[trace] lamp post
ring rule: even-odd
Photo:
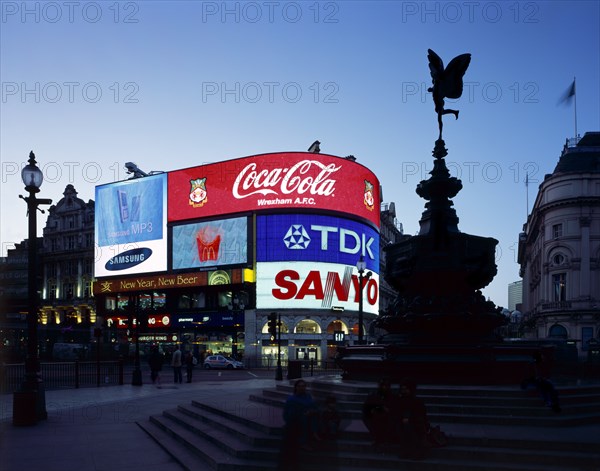
[[[277,362],[276,375],[275,379],[279,381],[283,379],[282,367],[281,362],[281,315],[273,311],[268,317],[268,330],[271,335],[272,341],[275,340],[277,341]]]
[[[140,358],[139,337],[140,333],[139,304],[139,295],[129,296],[129,301],[132,306],[133,312],[135,316],[135,345],[134,368],[132,372],[132,386],[143,386],[142,373],[140,367]]]
[[[370,271],[365,274],[366,267],[366,263],[362,254],[356,266],[358,271],[359,289],[359,306],[358,329],[358,344],[361,345],[364,343],[363,334],[363,326],[364,322],[363,317],[363,295],[364,281],[365,277],[367,280],[372,276],[372,272]]]
[[[277,357],[276,380],[281,381],[283,378],[282,366],[281,361],[281,315],[277,314]]]
[[[39,199],[35,197],[43,181],[42,171],[36,165],[35,156],[32,150],[29,155],[28,165],[23,168],[21,177],[29,196],[25,197],[18,195],[27,203],[28,215],[28,303],[27,326],[28,335],[27,346],[27,355],[25,363],[25,378],[20,391],[15,392],[13,400],[13,425],[34,425],[39,421],[47,418],[44,389],[38,374],[39,369],[37,324],[38,320],[37,312],[38,306],[37,273],[37,213],[39,204],[52,204],[52,199]]]

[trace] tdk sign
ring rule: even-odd
[[[285,235],[283,240],[287,248],[292,250],[299,249],[306,249],[308,246],[311,240],[309,236],[304,228],[301,224],[293,224],[289,229]]]
[[[106,270],[115,271],[125,270],[140,264],[147,260],[151,255],[153,251],[149,248],[136,248],[121,253],[109,259],[105,265]]]
[[[374,254],[371,247],[374,240],[373,236],[367,239],[364,233],[360,234],[351,230],[331,226],[311,225],[309,230],[320,232],[321,250],[326,251],[329,249],[329,234],[339,232],[339,252],[353,254],[357,254],[362,246],[366,256],[374,260]],[[306,249],[311,241],[310,237],[302,225],[292,225],[284,237],[284,243],[288,249]]]
[[[365,258],[368,269],[379,271],[379,233],[369,225],[346,219],[332,216],[296,214],[294,215],[273,215],[257,217],[257,261],[262,262],[287,261],[306,261],[340,263],[354,266],[362,254]]]

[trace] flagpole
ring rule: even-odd
[[[577,116],[576,97],[576,77],[574,77],[573,86],[574,109],[574,113],[575,133],[575,140],[577,144],[578,133],[577,135]]]
[[[528,171],[526,174],[525,184],[526,188],[526,221],[528,221],[529,208],[528,197]]]

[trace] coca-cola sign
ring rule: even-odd
[[[326,165],[316,160],[303,160],[289,168],[257,169],[257,164],[253,162],[248,164],[240,173],[233,184],[233,194],[235,198],[242,199],[256,194],[269,195],[283,194],[288,195],[293,194],[302,195],[306,193],[313,195],[328,196],[334,195],[336,180],[328,177],[342,168],[333,164]],[[310,174],[316,167],[319,171],[316,177]]]
[[[379,181],[373,173],[362,165],[351,160],[329,155],[300,152],[289,152],[257,155],[175,171],[168,174],[168,221],[180,221],[243,212],[295,208],[341,212],[365,219],[379,227]]]

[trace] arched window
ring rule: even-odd
[[[287,323],[282,320],[281,323],[280,330],[281,328],[281,334],[288,334],[289,332],[289,328],[287,324]],[[268,322],[266,322],[263,326],[262,331],[260,331],[264,334],[268,334],[269,333],[268,326]]]
[[[557,324],[554,325],[550,327],[548,336],[554,338],[568,339],[568,334],[566,328],[561,325]]]
[[[552,257],[552,261],[553,265],[558,266],[559,266],[565,263],[566,259],[564,255],[561,253],[557,253]]]
[[[332,334],[337,331],[339,331],[343,332],[347,334],[349,329],[348,328],[346,324],[340,320],[333,320],[327,327],[327,332],[328,334]]]
[[[313,320],[309,319],[303,319],[297,324],[295,329],[295,333],[319,334],[321,333],[321,329],[318,323]]]

